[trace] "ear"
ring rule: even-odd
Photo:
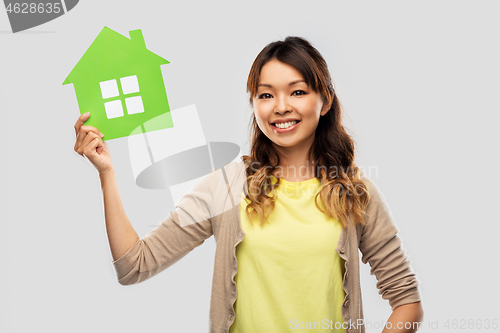
[[[324,102],[321,111],[321,116],[324,116],[330,109],[332,105],[333,101],[333,96],[332,99],[329,101]]]

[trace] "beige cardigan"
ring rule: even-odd
[[[234,278],[238,268],[235,253],[235,249],[245,236],[240,223],[240,203],[244,193],[248,193],[247,188],[244,161],[230,163],[206,175],[192,187],[190,191],[180,199],[175,208],[157,227],[135,243],[126,253],[113,262],[119,283],[123,285],[131,285],[147,280],[174,264],[214,234],[216,247],[209,316],[209,333],[227,333],[235,317],[233,305],[238,294]],[[419,282],[402,245],[402,241],[397,232],[397,227],[384,197],[378,188],[364,173],[363,178],[367,183],[371,197],[365,217],[366,226],[342,228],[336,251],[346,262],[346,271],[342,281],[346,296],[343,304],[342,313],[347,333],[364,333],[365,329],[361,322],[363,315],[359,271],[359,249],[362,254],[361,261],[371,265],[371,273],[376,276],[379,293],[386,299],[393,310],[400,305],[421,301]]]

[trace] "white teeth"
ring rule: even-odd
[[[279,128],[284,129],[289,127],[297,123],[297,121],[290,121],[292,122],[280,123],[275,123],[275,126]]]

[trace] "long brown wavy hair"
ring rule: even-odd
[[[314,141],[308,153],[315,168],[314,174],[322,183],[315,197],[316,208],[328,216],[339,220],[344,228],[348,225],[348,216],[352,215],[352,224],[364,224],[364,216],[369,197],[366,184],[361,178],[360,170],[354,162],[355,152],[355,144],[342,125],[342,109],[334,89],[331,77],[326,62],[318,50],[305,39],[290,35],[283,40],[270,43],[258,54],[251,68],[247,83],[247,91],[250,95],[250,103],[253,107],[253,99],[257,94],[261,69],[269,61],[275,59],[296,69],[301,73],[309,87],[321,95],[324,103],[331,104],[330,110],[320,118],[315,134]],[[279,163],[279,157],[270,139],[260,130],[254,114],[250,126],[250,156],[246,155],[241,157],[245,164],[248,189],[246,199],[251,200],[245,209],[250,221],[258,214],[262,227],[274,208],[276,197],[275,189],[279,186],[280,178],[276,176]],[[272,185],[271,175],[279,180]],[[318,195],[325,210],[318,205]]]

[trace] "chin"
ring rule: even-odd
[[[276,141],[270,140],[276,145],[285,148],[293,147],[297,145],[299,143],[293,142],[288,142]]]

